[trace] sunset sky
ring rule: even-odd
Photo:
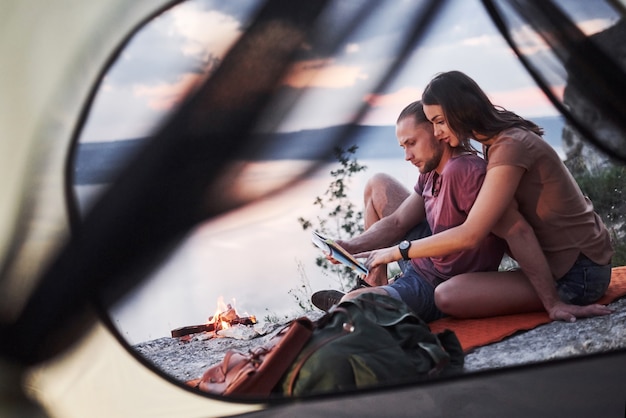
[[[257,129],[291,131],[332,126],[352,121],[357,110],[366,103],[368,111],[359,124],[393,125],[400,110],[421,96],[422,89],[436,73],[455,69],[465,72],[482,86],[494,102],[526,117],[551,116],[557,113],[522,67],[477,0],[452,0],[432,24],[431,31],[382,93],[375,96],[370,93],[393,61],[400,43],[422,2],[418,0],[387,0],[378,2],[371,15],[336,52],[322,43],[310,45],[300,60],[294,64],[283,81],[282,96],[299,98]],[[313,261],[319,253],[310,242],[310,233],[301,230],[297,217],[316,217],[312,203],[328,186],[328,173],[318,173],[288,191],[227,214],[211,222],[198,226],[154,275],[117,307],[112,316],[124,335],[133,343],[167,335],[172,328],[199,323],[213,313],[218,297],[237,298],[237,307],[262,318],[265,314],[283,315],[292,310],[294,302],[290,292],[301,287],[304,276],[313,291],[334,286],[333,278],[321,274]],[[184,92],[204,77],[210,56],[221,59],[241,34],[259,2],[252,0],[197,0],[181,4],[153,21],[136,35],[104,78],[82,135],[82,141],[113,141],[147,136],[183,97]],[[378,171],[386,171],[411,188],[417,177],[416,169],[403,161],[400,151],[397,160],[369,161],[367,173],[357,177],[351,185],[351,198],[359,203],[366,178]],[[610,14],[593,2],[581,0],[574,16],[586,33],[594,33],[614,23]],[[324,35],[332,36],[359,5],[358,0],[340,0],[323,20]],[[278,178],[287,177],[291,162],[270,162],[267,172]],[[544,54],[541,44],[527,44],[534,54]],[[261,182],[267,179],[255,174],[247,177],[239,176]],[[398,146],[390,127],[389,146]],[[563,85],[554,85],[554,92],[562,95]],[[248,182],[251,187],[258,189],[258,183]]]
[[[527,117],[554,115],[555,111],[522,67],[477,0],[451,0],[433,22],[430,34],[424,39],[395,79],[380,96],[374,97],[369,94],[396,54],[396,48],[422,2],[415,0],[395,0],[391,2],[379,2],[380,6],[341,47],[333,54],[323,46],[313,45],[304,58],[295,64],[284,81],[286,94],[303,94],[289,114],[283,114],[279,130],[290,131],[343,124],[352,117],[357,106],[366,101],[371,107],[362,124],[393,124],[396,115],[405,105],[418,98],[427,82],[438,72],[456,69],[465,72],[476,80],[488,93],[494,102]],[[82,141],[100,141],[124,139],[146,136],[181,99],[185,91],[202,77],[209,56],[222,58],[244,29],[260,2],[253,0],[196,0],[183,3],[160,16],[137,33],[103,80],[82,137]],[[586,33],[593,33],[613,24],[612,18],[593,2],[581,1],[576,16]],[[332,28],[341,28],[341,16],[351,16],[359,1],[337,1],[332,14],[322,25],[332,35]],[[533,53],[541,53],[541,47],[533,44]],[[564,86],[554,86],[558,95]]]

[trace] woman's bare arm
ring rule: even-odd
[[[408,255],[412,258],[441,256],[477,246],[491,231],[496,230],[496,225],[501,221],[500,228],[506,222],[505,213],[510,217],[509,209],[516,206],[514,200],[514,193],[524,172],[522,168],[510,166],[498,166],[487,171],[483,185],[467,218],[463,224],[426,238],[413,241]],[[537,293],[547,311],[552,319],[572,321],[579,317],[609,314],[611,310],[601,305],[591,305],[583,307],[566,304],[560,301],[556,292],[550,268],[533,230],[523,217],[515,210],[519,216],[509,220],[508,231],[499,230],[499,235],[506,239],[513,254]],[[397,246],[379,250],[355,255],[357,257],[367,257],[366,265],[370,268],[380,264],[387,264],[402,258]]]
[[[509,166],[498,166],[487,171],[484,182],[473,206],[464,223],[426,238],[413,241],[409,253],[410,258],[436,257],[475,247],[490,233],[498,221],[503,215],[513,200],[514,193],[524,172],[521,168]],[[402,258],[398,248],[395,246],[357,255],[361,257],[368,256],[367,262],[372,267],[382,264],[387,264]]]

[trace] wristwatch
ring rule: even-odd
[[[406,260],[410,260],[409,254],[408,253],[409,249],[411,246],[411,242],[407,240],[404,240],[400,242],[398,246],[403,259]]]

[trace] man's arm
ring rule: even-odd
[[[393,245],[403,238],[410,229],[417,225],[425,219],[425,210],[424,201],[422,197],[413,191],[392,214],[377,221],[373,225],[360,235],[345,241],[336,241],[343,247],[352,254]]]

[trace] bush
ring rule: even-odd
[[[609,165],[602,168],[591,171],[587,171],[574,177],[584,194],[593,202],[595,210],[602,218],[610,232],[612,237],[612,241],[616,252],[613,258],[613,266],[619,266],[626,265],[626,245],[623,238],[626,234],[626,224],[625,219],[626,207],[626,203],[623,198],[625,194],[626,182],[626,167],[614,165]]]
[[[316,197],[313,204],[326,213],[317,216],[314,221],[300,217],[298,220],[304,230],[312,229],[335,239],[346,239],[362,233],[364,229],[362,210],[356,208],[355,204],[349,200],[347,194],[351,177],[359,172],[364,171],[367,167],[358,163],[354,155],[358,147],[355,145],[346,149],[336,147],[334,153],[340,167],[329,172],[333,179],[322,196]],[[341,290],[347,290],[355,284],[355,273],[347,266],[333,264],[321,255],[316,258],[316,265],[322,268],[325,273],[336,275]]]

